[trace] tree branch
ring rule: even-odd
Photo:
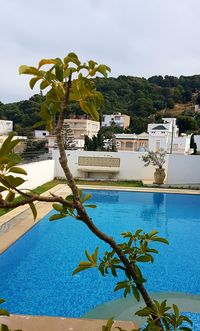
[[[49,197],[45,197],[37,195],[33,195],[20,201],[17,201],[9,202],[1,198],[0,201],[0,208],[6,208],[4,209],[10,208],[14,208],[28,204],[35,201],[40,202],[54,203],[56,202],[61,204],[67,207],[74,208],[75,208],[75,204],[66,200],[61,197],[57,196]]]

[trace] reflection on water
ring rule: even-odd
[[[153,201],[154,205],[158,206],[156,207],[159,208],[164,202],[164,194],[162,193],[153,193]]]

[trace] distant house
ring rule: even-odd
[[[49,136],[49,132],[46,130],[35,130],[34,133],[35,138],[40,139],[45,139]]]
[[[5,120],[0,120],[0,135],[7,135],[11,132],[13,131],[13,121]]]
[[[70,128],[70,136],[71,140],[73,137],[75,145],[75,149],[83,150],[84,148],[84,138],[86,134],[89,138],[93,138],[91,137],[96,136],[100,128],[100,123],[96,121],[87,118],[83,116],[75,116],[74,118],[66,119],[64,119],[63,129],[66,130],[64,129]],[[49,134],[48,139],[48,145],[49,151],[53,151],[51,150],[57,148],[55,136]]]
[[[190,148],[190,143],[191,135],[189,135],[179,136],[179,130],[176,124],[176,118],[163,118],[163,123],[157,124],[153,123],[148,125],[149,141],[148,149],[155,152],[160,150],[162,149],[166,151],[167,153],[184,154],[190,154],[193,152]]]
[[[141,151],[146,151],[148,147],[148,133],[142,133],[138,135],[134,134],[126,134],[122,133],[124,134],[115,134],[114,137],[116,145],[117,150],[120,151],[134,151],[132,152]]]
[[[199,113],[200,111],[200,105],[196,104],[194,107],[195,112]]]
[[[101,125],[103,127],[108,127],[113,125],[111,124],[114,124],[124,129],[128,128],[130,124],[130,116],[123,114],[119,113],[115,113],[111,115],[103,115]]]

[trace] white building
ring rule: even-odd
[[[11,132],[13,131],[13,121],[5,120],[0,120],[0,135],[7,135]]]
[[[115,124],[120,127],[124,129],[129,127],[130,123],[130,116],[119,113],[115,113],[117,114],[105,115],[103,115],[101,125],[102,127],[111,126],[113,124]]]
[[[126,133],[119,134],[115,134],[114,137],[116,145],[118,151],[132,151],[134,152],[143,151],[143,152],[147,150],[148,148],[148,133],[143,132],[142,134],[136,135],[135,133],[131,134],[124,134]]]
[[[155,152],[160,150],[162,149],[166,151],[167,153],[184,154],[190,154],[193,152],[190,148],[190,143],[191,135],[178,136],[179,132],[179,130],[176,124],[176,118],[164,118],[162,119],[164,123],[158,124],[153,123],[148,125],[149,141],[148,149]]]
[[[34,133],[35,138],[40,139],[44,139],[49,136],[49,132],[46,130],[35,130]]]
[[[97,136],[97,134],[100,128],[100,123],[96,121],[92,120],[82,117],[74,117],[76,118],[65,119],[64,121],[64,125],[67,124],[69,125],[73,135],[75,139],[83,139],[84,141],[84,136],[86,135],[90,138],[94,137],[92,136]]]

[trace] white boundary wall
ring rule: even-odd
[[[55,164],[54,160],[45,160],[43,161],[35,162],[27,164],[23,164],[19,166],[25,170],[26,170],[28,176],[24,176],[20,175],[18,175],[22,177],[27,181],[21,185],[20,188],[34,189],[35,188],[49,181],[53,180],[55,176],[54,174]]]
[[[170,156],[169,154],[168,169],[167,184],[171,185],[172,184],[181,184],[185,185],[196,184],[200,184],[200,156],[198,155],[179,155],[171,154]]]
[[[78,170],[78,160],[79,156],[102,157],[120,158],[120,171],[112,176],[113,179],[128,180],[148,180],[153,181],[154,168],[153,166],[145,167],[140,157],[146,153],[132,152],[102,152],[80,151],[66,151],[68,157],[68,161],[69,167],[74,177],[83,177]],[[58,150],[53,150],[52,153],[53,158],[55,161],[55,177],[64,177],[64,174],[59,163],[58,154]],[[92,176],[97,178],[98,174],[93,173]]]
[[[120,169],[119,173],[114,174],[113,178],[120,180],[139,180],[154,181],[154,166],[145,167],[140,157],[146,153],[128,152],[101,152],[79,151],[67,151],[70,169],[74,177],[81,177],[81,173],[78,170],[78,156],[109,157],[120,158]],[[183,155],[171,154],[167,156],[167,161],[165,165],[167,175],[166,182],[169,185],[188,185],[193,184],[200,185],[200,156],[190,155]],[[59,163],[59,155],[58,150],[53,150],[53,160],[47,160],[20,165],[27,171],[28,176],[24,176],[26,182],[20,187],[31,189],[35,188],[57,177],[64,177],[64,174]]]

